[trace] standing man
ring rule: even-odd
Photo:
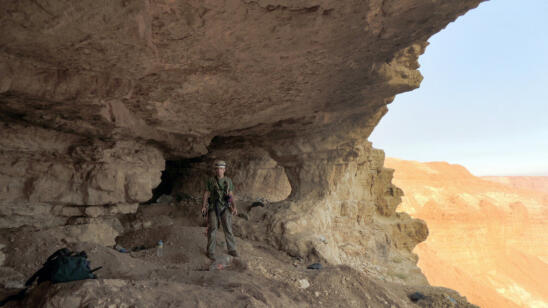
[[[233,256],[238,257],[239,253],[237,252],[231,224],[232,215],[237,215],[236,205],[234,204],[233,185],[232,180],[228,177],[224,176],[226,169],[226,163],[220,159],[214,162],[216,176],[207,178],[201,212],[203,215],[207,215],[208,225],[208,230],[207,235],[208,239],[207,248],[207,254],[210,259],[215,260],[216,232],[220,223],[223,227],[228,253]]]

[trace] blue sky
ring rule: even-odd
[[[492,0],[483,3],[448,25],[445,29],[431,37],[425,52],[419,59],[421,74],[425,77],[418,89],[397,95],[394,101],[388,105],[389,111],[382,119],[369,138],[375,148],[383,149],[388,157],[422,161],[445,161],[462,165],[475,175],[548,175],[548,0]]]

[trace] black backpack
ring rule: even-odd
[[[44,281],[50,281],[54,283],[97,278],[97,277],[93,272],[101,268],[99,267],[92,270],[90,269],[89,264],[90,263],[87,259],[87,255],[84,250],[78,253],[73,252],[66,248],[61,248],[49,257],[41,269],[40,269],[30,278],[26,281],[25,286],[30,287],[36,278],[38,284]]]
[[[91,270],[87,258],[87,254],[83,251],[75,253],[66,248],[63,248],[58,250],[49,257],[41,268],[28,279],[25,284],[26,288],[14,295],[9,296],[2,301],[0,301],[0,307],[10,301],[23,299],[26,295],[27,289],[33,284],[34,280],[38,279],[38,284],[45,281],[50,281],[53,283],[64,282],[87,279],[94,279],[98,277],[93,272],[101,268],[99,267]]]

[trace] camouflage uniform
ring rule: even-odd
[[[228,252],[232,253],[236,252],[236,247],[231,225],[232,215],[230,209],[224,200],[228,192],[233,192],[234,190],[233,184],[231,179],[225,176],[219,179],[216,176],[208,178],[206,182],[206,188],[210,193],[208,209],[208,238],[207,251],[208,255],[213,256],[215,255],[216,238],[216,233],[219,223],[222,225],[225,236]],[[221,207],[220,208],[220,223],[215,210],[216,200],[221,200],[220,204],[226,205]]]

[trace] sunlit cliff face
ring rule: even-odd
[[[414,251],[419,255],[418,264],[432,285],[443,285],[457,290],[467,297],[469,301],[482,307],[545,307],[548,302],[546,283],[548,275],[548,251],[546,244],[548,240],[548,193],[539,188],[547,181],[548,177],[475,177],[462,166],[443,162],[433,162],[425,163],[391,158],[387,158],[384,165],[395,170],[393,182],[406,192],[399,211],[406,211],[416,218],[425,219],[429,229],[428,239],[417,245]]]
[[[72,241],[85,239],[110,245],[123,229],[115,215],[135,212],[141,202],[149,200],[160,179],[165,160],[199,158],[194,167],[222,156],[234,172],[235,184],[250,188],[243,195],[258,196],[264,190],[281,186],[285,193],[267,192],[279,200],[274,206],[251,213],[249,220],[237,222],[242,237],[264,241],[294,256],[350,266],[390,280],[421,284],[427,283],[411,250],[429,234],[423,221],[395,211],[403,191],[391,183],[392,171],[383,167],[384,153],[366,140],[396,94],[417,88],[422,80],[416,61],[427,45],[426,40],[459,16],[478,5],[482,0],[444,1],[248,1],[208,1],[101,2],[83,1],[69,4],[57,0],[41,6],[29,0],[6,3],[1,13],[0,99],[2,192],[0,207],[0,228],[16,228],[27,224],[39,228],[59,228]],[[272,181],[273,185],[254,185],[259,181]]]

